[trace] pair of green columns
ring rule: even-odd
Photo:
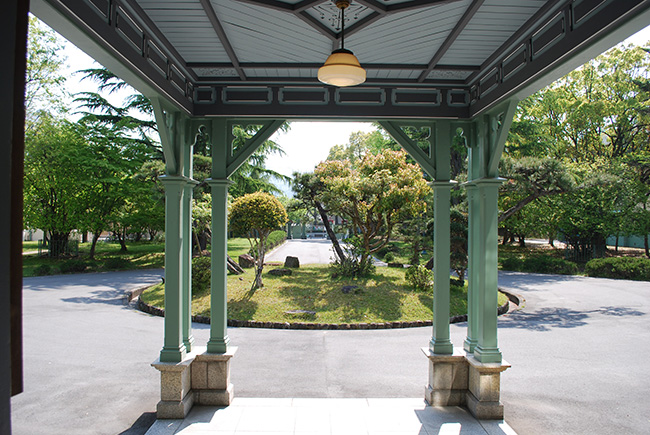
[[[498,270],[498,189],[503,180],[498,177],[498,165],[517,104],[513,101],[509,101],[489,113],[469,122],[442,120],[426,122],[382,121],[381,125],[420,165],[435,180],[431,184],[434,194],[434,283],[433,332],[429,347],[433,354],[452,355],[454,350],[450,337],[450,283],[448,277],[450,273],[450,218],[451,192],[456,182],[451,180],[450,161],[450,150],[458,129],[462,129],[468,150],[468,182],[464,184],[468,199],[468,317],[467,336],[463,345],[464,350],[483,363],[502,363],[502,357],[497,340]],[[402,127],[429,128],[429,153],[423,150],[405,134]]]
[[[251,154],[283,124],[283,120],[239,121],[220,118],[206,119],[195,119],[166,107],[163,101],[152,99],[166,162],[166,175],[159,177],[165,189],[165,302],[164,343],[160,355],[160,362],[182,362],[193,349],[193,339],[191,325],[191,311],[192,299],[191,280],[192,200],[194,187],[199,183],[192,178],[192,158],[193,146],[199,136],[203,141],[209,141],[212,152],[212,163],[211,178],[205,181],[211,188],[212,203],[211,284],[211,318],[210,335],[206,352],[218,354],[227,353],[230,340],[227,333],[227,202],[228,188],[231,183],[228,178]],[[234,150],[232,129],[235,124],[263,125],[257,134]]]
[[[497,340],[497,298],[498,294],[497,255],[498,188],[502,180],[497,177],[498,164],[516,105],[513,100],[477,120],[466,122],[443,120],[427,122],[380,121],[381,126],[436,180],[431,183],[434,193],[434,276],[444,278],[434,280],[434,321],[430,349],[434,354],[453,355],[453,344],[450,338],[450,282],[446,278],[450,271],[450,204],[451,190],[456,183],[450,179],[450,150],[456,129],[462,128],[467,141],[469,158],[468,181],[465,185],[469,202],[468,329],[463,348],[482,363],[500,363],[502,359]],[[207,180],[212,192],[211,323],[207,353],[226,353],[230,339],[227,334],[227,206],[228,176],[269,137],[284,121],[259,122],[263,129],[236,152],[232,148],[232,125],[236,121],[220,119],[202,122],[165,112],[159,103],[153,102],[167,162],[168,175],[161,177],[166,196],[165,297],[166,310],[164,344],[160,357],[161,362],[181,362],[192,349],[191,320],[191,214],[192,190],[197,183],[191,177],[192,147],[199,125],[207,124],[213,159],[212,178]],[[429,154],[424,151],[403,132],[403,126],[427,127],[431,132]]]

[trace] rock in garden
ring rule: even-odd
[[[270,275],[277,276],[288,276],[292,275],[292,270],[284,268],[278,268],[280,269],[275,269],[271,270],[268,272]]]
[[[299,268],[300,266],[299,259],[296,257],[291,256],[287,256],[285,260],[284,267],[287,268]]]
[[[349,286],[345,286],[341,288],[342,293],[347,294],[353,293],[351,292],[357,293],[360,287],[351,285]]]
[[[395,268],[402,268],[404,267],[403,263],[395,262],[390,262],[389,264],[388,262],[388,267]]]
[[[303,310],[292,310],[288,311],[285,311],[285,314],[300,315],[316,315],[316,313],[315,311]]]
[[[255,265],[255,261],[253,257],[251,255],[247,254],[243,254],[238,257],[238,261],[239,265],[243,268],[253,268]]]
[[[433,257],[425,264],[425,268],[429,270],[433,270],[433,263],[434,259]]]

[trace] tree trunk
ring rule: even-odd
[[[94,260],[95,256],[95,253],[96,245],[101,233],[101,230],[96,230],[98,231],[93,231],[92,244],[91,242],[90,255],[89,253],[90,259]]]
[[[114,231],[114,235],[118,240],[119,243],[121,247],[120,252],[127,252],[127,247],[125,242],[126,236],[125,232],[119,231]]]
[[[525,241],[525,236],[521,235],[518,236],[519,245],[520,247],[524,247],[526,246]]]
[[[645,254],[649,259],[650,257],[650,250],[649,239],[648,234],[645,234],[644,238],[644,242]]]
[[[323,222],[327,233],[332,243],[336,253],[338,257],[341,262],[345,260],[346,258],[341,247],[337,238],[330,225],[328,220],[327,215],[321,203],[315,200],[314,202]]]
[[[59,257],[67,252],[69,233],[63,233],[51,232],[50,236],[49,245],[49,256],[55,258]]]
[[[620,237],[616,236],[615,248],[615,252],[618,252],[619,250],[619,238]]]

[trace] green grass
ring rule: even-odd
[[[79,243],[79,257],[55,259],[30,255],[23,257],[23,276],[36,276],[38,268],[49,267],[49,274],[58,274],[69,264],[73,262],[84,262],[86,266],[85,272],[93,272],[109,270],[160,268],[164,266],[164,243],[144,242],[127,242],[127,252],[120,252],[120,244],[112,243],[98,242],[95,253],[95,260],[89,259],[90,243]]]
[[[349,323],[430,320],[432,316],[433,297],[431,293],[417,292],[411,290],[404,279],[404,269],[380,268],[371,277],[362,279],[332,279],[327,265],[309,265],[294,270],[291,277],[274,277],[268,274],[269,267],[263,277],[265,286],[251,293],[250,288],[254,276],[252,270],[246,270],[244,275],[228,275],[228,317],[232,319],[275,322]],[[451,292],[451,315],[465,314],[467,310],[467,287],[454,287]],[[193,314],[210,316],[210,296],[208,290],[193,295]],[[142,296],[144,302],[164,308],[164,286],[159,284],[145,291]],[[350,285],[360,286],[358,292],[342,293],[341,288]],[[313,311],[317,314],[295,315],[286,313],[293,310]],[[499,294],[499,305],[505,303],[506,297]]]
[[[23,246],[22,251],[24,252],[33,251],[37,251],[38,249],[38,241],[23,241]]]
[[[65,268],[65,263],[81,260],[87,264],[86,272],[93,272],[111,270],[146,269],[164,267],[164,242],[127,242],[127,253],[120,252],[120,245],[117,243],[97,242],[94,262],[89,257],[91,243],[79,243],[79,256],[74,258],[54,259],[46,257],[40,257],[36,254],[23,256],[23,277],[35,276],[37,268],[49,267],[49,274],[61,274],[61,267]],[[236,260],[239,255],[247,253],[250,247],[247,239],[243,238],[228,239],[228,255]],[[23,252],[37,250],[37,242],[23,242]]]

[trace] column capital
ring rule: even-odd
[[[234,183],[231,180],[227,179],[217,179],[209,178],[205,180],[206,183],[212,187],[221,187],[223,186],[228,187]]]
[[[160,181],[164,184],[174,185],[175,184],[180,186],[186,184],[190,179],[186,177],[182,176],[172,175],[162,175],[158,177],[159,181]]]
[[[453,186],[458,184],[458,182],[454,180],[435,180],[427,183],[432,189],[438,188],[452,188]]]
[[[493,178],[486,177],[472,180],[462,184],[464,186],[475,186],[480,187],[492,185],[499,186],[507,180],[503,178],[497,177]]]

